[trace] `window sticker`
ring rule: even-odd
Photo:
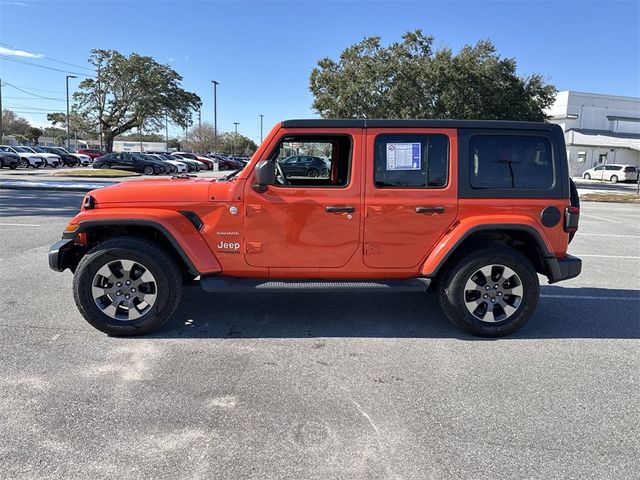
[[[421,143],[386,143],[387,165],[387,170],[421,170]]]

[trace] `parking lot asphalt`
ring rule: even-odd
[[[505,339],[485,340],[462,334],[445,319],[433,294],[311,294],[305,293],[208,295],[188,286],[177,313],[161,331],[143,338],[110,338],[88,326],[76,309],[71,294],[71,272],[57,273],[48,270],[46,254],[83,198],[82,193],[0,190],[0,470],[2,478],[375,479],[525,478],[634,479],[640,477],[640,209],[637,205],[583,202],[580,230],[569,252],[584,259],[582,276],[553,286],[544,286],[536,314],[522,330]]]

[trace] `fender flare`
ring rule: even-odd
[[[442,237],[436,246],[427,257],[421,267],[421,275],[427,277],[433,277],[437,275],[441,268],[462,243],[472,235],[481,231],[502,230],[521,231],[531,235],[535,241],[543,256],[542,260],[548,269],[546,273],[551,284],[561,277],[558,261],[551,248],[537,227],[531,224],[533,220],[527,219],[520,223],[493,222],[485,218],[481,220],[481,224],[465,226],[461,221]]]
[[[222,271],[221,265],[196,227],[188,217],[178,212],[167,210],[159,212],[159,217],[154,218],[134,218],[128,216],[124,218],[118,216],[110,217],[116,212],[105,212],[105,218],[95,218],[97,211],[93,209],[89,215],[82,211],[70,223],[79,225],[78,229],[72,233],[65,232],[62,239],[74,239],[80,234],[96,227],[121,226],[125,227],[129,226],[150,228],[156,231],[164,237],[183,261],[193,275],[199,275],[219,273]],[[173,217],[171,226],[167,225],[166,220],[168,216]],[[153,211],[146,211],[145,214],[152,217]],[[140,217],[140,212],[138,211],[135,216]]]

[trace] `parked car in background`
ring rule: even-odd
[[[76,153],[86,155],[93,159],[100,157],[105,155],[105,152],[95,149],[78,149]]]
[[[93,162],[93,158],[86,154],[76,153],[70,152],[64,148],[60,147],[42,147],[50,150],[54,153],[65,154],[70,155],[78,160],[80,165],[85,166],[89,166]]]
[[[210,170],[213,170],[214,161],[207,157],[188,152],[175,152],[172,154],[199,161],[205,164],[206,168]]]
[[[80,164],[80,160],[75,156],[69,153],[65,150],[61,148],[55,147],[38,147],[38,149],[50,153],[58,155],[61,159],[64,166],[74,167]]]
[[[20,167],[24,168],[28,168],[30,166],[34,168],[39,168],[45,165],[45,161],[43,157],[39,155],[17,146],[13,147],[4,145],[0,145],[0,150],[17,154],[20,158]]]
[[[197,160],[193,160],[190,158],[180,157],[168,154],[163,154],[163,156],[169,160],[174,160],[183,163],[187,166],[187,172],[198,172],[205,167],[204,163],[200,162]]]
[[[115,169],[132,171],[146,174],[147,175],[158,175],[166,172],[168,170],[163,163],[157,159],[147,158],[139,154],[126,152],[118,153],[114,152],[94,159],[93,166],[94,169]]]
[[[226,157],[221,155],[209,154],[205,155],[212,160],[218,163],[218,170],[234,170],[238,169],[237,165],[240,163]]]
[[[606,180],[616,184],[619,181],[630,181],[637,182],[638,180],[639,171],[638,167],[631,165],[609,164],[607,165],[599,165],[593,168],[586,170],[583,174],[584,179]]]
[[[20,147],[23,148],[30,152],[37,154],[44,158],[46,166],[49,166],[55,168],[59,166],[63,166],[63,163],[59,155],[50,153],[45,151],[38,147],[33,147],[24,146]]]
[[[151,156],[173,167],[172,171],[169,173],[185,173],[189,171],[185,163],[172,158],[170,156],[161,154],[148,154]]]
[[[16,169],[20,164],[20,156],[12,152],[6,151],[0,151],[0,168],[7,167],[11,169]]]
[[[329,171],[326,163],[322,158],[313,156],[303,155],[294,155],[277,161],[280,165],[286,176],[311,177],[311,178],[322,177],[328,177]]]

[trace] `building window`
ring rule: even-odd
[[[577,163],[584,163],[586,162],[587,152],[583,151],[578,151],[577,156]]]
[[[602,153],[604,154],[599,154],[598,163],[606,163],[607,159],[607,153]]]

